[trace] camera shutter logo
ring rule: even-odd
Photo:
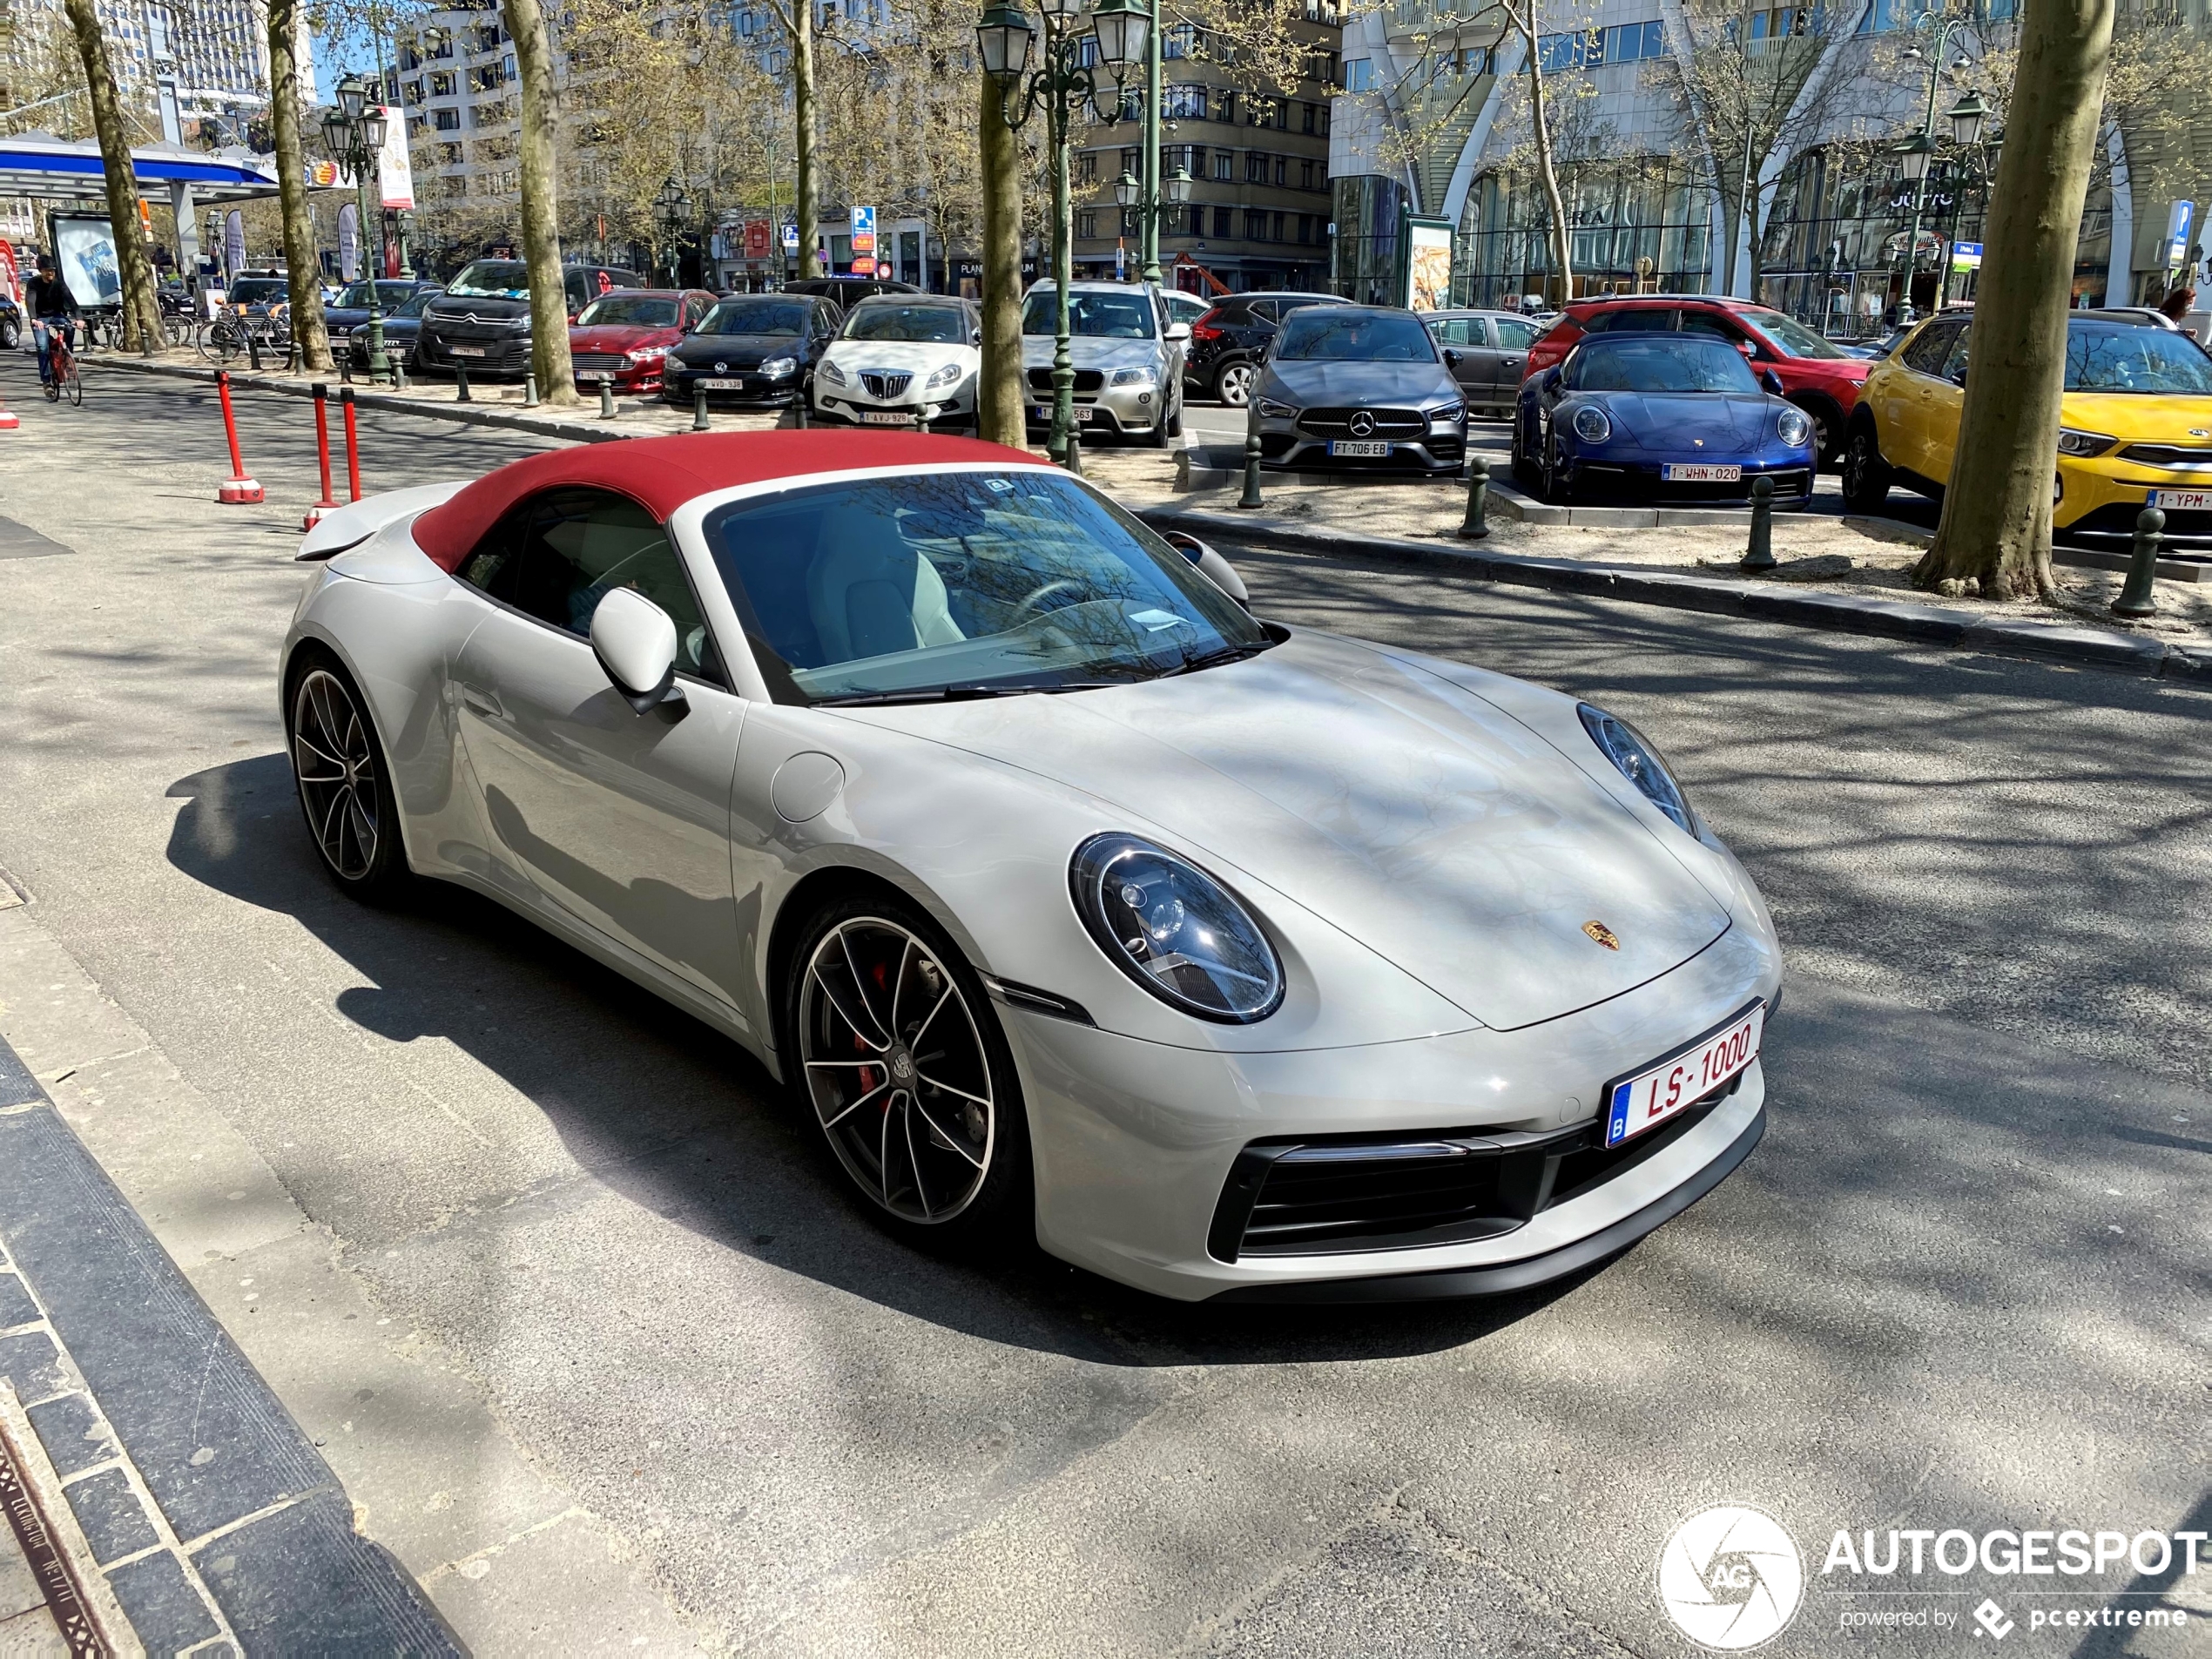
[[[1693,1515],[1676,1527],[1662,1550],[1657,1574],[1658,1596],[1676,1627],[1697,1645],[1718,1652],[1743,1651],[1763,1645],[1787,1627],[1800,1605],[1804,1589],[1803,1560],[1789,1532],[1764,1512],[1741,1506],[1719,1506]]]

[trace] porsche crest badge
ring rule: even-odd
[[[1582,930],[1591,940],[1606,949],[1617,952],[1620,948],[1619,939],[1609,927],[1601,921],[1593,920],[1583,924]]]

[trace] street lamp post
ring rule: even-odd
[[[1924,53],[1918,44],[1908,48],[1900,55],[1906,61],[1929,60],[1931,68],[1923,124],[1916,133],[1895,149],[1905,179],[1913,185],[1913,211],[1905,250],[1905,283],[1898,316],[1900,324],[1912,320],[1912,287],[1918,252],[1918,239],[1926,206],[1925,179],[1933,146],[1932,136],[1936,105],[1942,80],[1944,58],[1954,34],[1964,27],[1966,19],[1946,16],[1939,29],[1932,53]],[[1952,67],[1959,70],[1971,65],[1963,52]]]
[[[1023,76],[1038,31],[1008,0],[995,0],[980,17],[975,33],[985,73],[999,92],[1001,117],[1015,131],[1040,110],[1046,116],[1053,182],[1053,261],[1055,297],[1055,335],[1052,374],[1054,403],[1047,453],[1060,464],[1068,464],[1075,421],[1069,290],[1070,280],[1069,124],[1074,112],[1091,104],[1098,86],[1091,70],[1082,60],[1078,0],[1042,0],[1043,57],[1039,68]],[[1123,33],[1116,44],[1126,50],[1128,29],[1147,26],[1133,0],[1107,0]]]
[[[1134,188],[1121,205],[1137,209],[1142,280],[1157,285],[1162,280],[1159,249],[1163,203],[1188,199],[1188,190],[1179,198],[1170,190],[1161,171],[1162,39],[1159,25],[1159,0],[1099,0],[1093,20],[1100,61],[1112,71],[1116,94],[1114,109],[1102,118],[1109,126],[1127,118],[1127,73],[1142,61],[1145,74],[1139,175],[1123,174]],[[1187,170],[1178,167],[1178,176],[1188,179]]]
[[[381,218],[371,219],[367,203],[367,176],[382,149],[386,134],[386,118],[380,107],[368,103],[367,89],[358,77],[347,75],[336,89],[336,104],[324,116],[321,125],[325,149],[334,162],[348,169],[355,179],[357,218],[363,235],[373,224],[381,230]],[[389,364],[384,350],[383,322],[375,270],[367,271],[368,350],[368,371],[372,381],[389,377]]]
[[[660,211],[660,223],[669,251],[667,263],[671,287],[678,286],[678,238],[684,226],[688,199],[685,192],[671,172],[666,179],[654,199]]]

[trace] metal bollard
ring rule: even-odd
[[[528,409],[538,407],[540,401],[534,370],[525,372],[525,379],[523,407]]]
[[[809,429],[808,408],[806,392],[802,388],[794,403],[794,425],[797,429]]]
[[[1487,497],[1489,481],[1488,463],[1481,456],[1474,456],[1468,462],[1469,486],[1466,516],[1458,534],[1464,539],[1484,539],[1490,534],[1486,520]]]
[[[339,367],[341,383],[349,385],[353,383],[353,368],[350,349],[340,359]]]
[[[1754,478],[1750,487],[1750,526],[1747,550],[1738,567],[1745,572],[1760,573],[1773,570],[1777,563],[1771,549],[1771,525],[1774,484],[1771,476],[1762,475]]]
[[[613,392],[613,380],[612,375],[602,373],[598,377],[598,386],[600,400],[599,418],[605,420],[613,420],[617,414]]]
[[[252,370],[256,373],[262,373],[264,367],[261,357],[260,336],[248,333],[248,354]]]
[[[393,355],[388,358],[393,377],[393,389],[397,393],[403,393],[408,389],[404,361],[399,355]]]
[[[1263,507],[1260,478],[1262,446],[1257,401],[1255,398],[1249,405],[1247,436],[1245,442],[1245,463],[1242,494],[1235,504],[1238,509],[1257,509]]]
[[[700,432],[710,430],[706,393],[703,388],[695,387],[692,431]]]
[[[460,402],[472,401],[472,398],[465,364],[456,362],[454,367],[456,384],[455,401]]]
[[[1064,469],[1072,474],[1080,477],[1082,474],[1079,428],[1072,423],[1069,428],[1065,445]]]
[[[2147,507],[2137,516],[2131,563],[2122,592],[2111,606],[2113,615],[2128,618],[2141,618],[2154,615],[2156,610],[2155,588],[2155,569],[2166,516],[2160,509]]]

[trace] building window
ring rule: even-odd
[[[457,131],[461,125],[460,111],[456,108],[446,107],[432,111],[432,121],[435,130],[442,132]]]
[[[1362,57],[1346,59],[1344,64],[1345,90],[1352,93],[1366,93],[1373,90],[1373,67],[1372,59]]]
[[[1207,116],[1209,88],[1203,84],[1173,84],[1163,88],[1163,115],[1166,119],[1204,119]]]
[[[1279,242],[1285,239],[1285,215],[1283,212],[1273,212],[1271,216],[1271,232],[1270,239]]]
[[[1245,180],[1250,183],[1266,184],[1269,174],[1269,158],[1264,153],[1256,151],[1247,152],[1245,163]]]
[[[1098,178],[1098,152],[1087,151],[1079,153],[1075,158],[1074,172],[1074,184],[1079,186],[1095,185]]]
[[[1217,238],[1226,239],[1232,236],[1232,210],[1226,206],[1217,206],[1214,210],[1214,234]]]
[[[452,97],[455,90],[455,79],[451,72],[442,71],[430,74],[427,78],[430,97]]]
[[[1656,19],[1649,22],[1546,36],[1538,40],[1539,65],[1545,73],[1555,73],[1575,68],[1589,68],[1659,57],[1665,55],[1664,24]],[[1776,13],[1753,13],[1754,37],[1762,37],[1766,19]],[[1483,72],[1494,72],[1494,56]]]
[[[1222,89],[1216,107],[1216,118],[1224,123],[1234,123],[1237,118],[1238,94],[1232,89]]]
[[[1124,148],[1120,152],[1121,171],[1133,178],[1138,177],[1141,165],[1141,152],[1135,148]]]
[[[1092,239],[1096,236],[1096,210],[1086,208],[1078,211],[1076,216],[1076,234],[1079,239]]]
[[[1311,190],[1316,187],[1315,181],[1316,163],[1309,158],[1301,162],[1300,188]]]
[[[1318,106],[1311,103],[1305,103],[1301,105],[1301,131],[1304,134],[1312,135],[1317,132]]]
[[[1136,236],[1138,233],[1137,214],[1136,210],[1132,207],[1119,209],[1119,235],[1125,239]]]
[[[1197,28],[1188,21],[1170,26],[1162,36],[1162,57],[1167,60],[1182,59],[1191,56],[1197,43]]]
[[[1278,187],[1287,186],[1289,158],[1283,156],[1278,156],[1274,158],[1273,182]]]
[[[1219,182],[1234,182],[1234,157],[1232,152],[1226,150],[1217,150],[1214,153],[1214,179]]]

